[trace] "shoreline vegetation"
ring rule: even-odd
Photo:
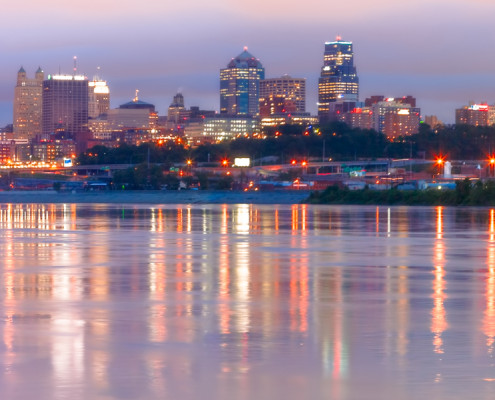
[[[320,192],[312,192],[305,202],[309,204],[328,204],[351,205],[410,205],[433,206],[495,206],[495,181],[489,180],[484,182],[478,181],[474,184],[467,179],[456,182],[456,189],[435,188],[431,188],[424,190],[401,190],[394,188],[386,190],[371,190],[366,187],[360,190],[352,190],[334,185]]]

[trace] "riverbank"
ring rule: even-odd
[[[304,202],[311,204],[372,205],[410,205],[433,206],[495,206],[495,181],[478,181],[474,183],[466,179],[466,180],[456,182],[455,189],[448,189],[444,188],[440,185],[436,188],[430,188],[422,190],[399,190],[395,188],[387,190],[371,190],[366,188],[359,190],[352,190],[335,186],[331,186],[321,192],[312,192]]]
[[[0,192],[0,203],[81,203],[126,204],[130,203],[145,204],[297,204],[307,199],[311,192],[302,190],[292,191],[287,190],[281,191],[251,191],[247,192],[237,191],[195,191],[186,190],[182,191],[133,191],[71,192],[41,191],[10,191]]]

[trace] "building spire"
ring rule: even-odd
[[[136,89],[135,92],[135,96],[133,100],[133,102],[138,102],[139,100],[138,96],[139,92],[139,89]]]

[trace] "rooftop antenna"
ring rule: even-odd
[[[137,88],[135,91],[135,96],[133,100],[135,102],[139,101],[138,95],[139,91]]]
[[[73,58],[74,62],[73,73],[74,77],[77,73],[77,56],[74,56]]]

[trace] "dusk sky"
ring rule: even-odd
[[[402,2],[395,0],[355,0],[351,2],[327,0],[308,0],[298,3],[279,0],[252,0],[248,2],[185,0],[181,1],[89,0],[77,3],[70,2],[28,0],[18,3],[9,0],[2,7],[0,82],[0,126],[12,123],[12,102],[17,71],[22,65],[31,78],[40,65],[46,74],[71,73],[73,56],[78,56],[79,71],[92,78],[101,66],[100,76],[108,81],[111,92],[111,107],[115,108],[133,97],[135,89],[140,89],[140,99],[154,103],[160,115],[165,115],[174,94],[179,91],[183,92],[187,108],[196,105],[202,108],[219,110],[219,71],[245,47],[264,64],[266,78],[288,75],[307,78],[307,110],[316,114],[317,82],[323,60],[324,42],[334,40],[337,35],[354,43],[355,63],[360,81],[360,101],[376,93],[391,97],[406,95],[416,96],[423,115],[436,115],[446,123],[454,123],[454,110],[470,101],[495,103],[495,53],[493,49],[495,4],[494,0],[417,0],[413,2]]]

